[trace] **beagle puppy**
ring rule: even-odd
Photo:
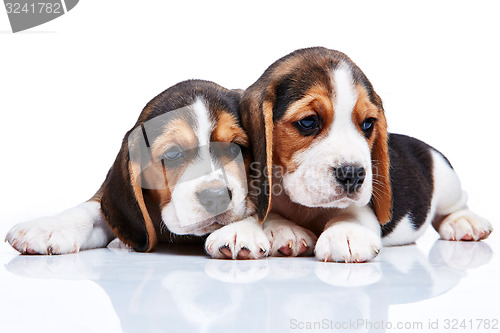
[[[115,237],[139,252],[151,251],[159,241],[169,241],[183,239],[179,235],[191,235],[200,236],[213,233],[206,251],[213,257],[260,258],[268,254],[269,242],[253,214],[256,207],[247,196],[247,172],[250,161],[248,137],[241,126],[238,111],[242,91],[226,89],[212,82],[197,80],[190,80],[178,84],[162,92],[146,105],[132,129],[126,133],[117,157],[100,189],[90,200],[54,216],[18,224],[8,232],[6,239],[15,249],[24,254],[56,254],[73,253],[85,249],[104,247]],[[240,230],[240,236],[235,237],[236,230]],[[228,226],[234,221],[237,226]]]
[[[427,225],[432,224],[444,240],[480,240],[488,237],[492,230],[490,223],[469,210],[466,205],[466,194],[462,191],[459,179],[447,159],[439,152],[425,143],[404,135],[389,134],[382,101],[361,69],[346,55],[337,51],[317,47],[298,50],[280,59],[270,66],[257,81],[245,91],[240,104],[241,119],[252,143],[253,164],[249,190],[255,194],[259,220],[264,222],[264,230],[271,242],[271,255],[299,255],[314,251],[317,260],[340,262],[364,262],[375,258],[383,246],[410,244],[424,232]],[[318,237],[316,244],[310,230]]]

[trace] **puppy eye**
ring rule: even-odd
[[[239,145],[233,142],[223,142],[225,143],[219,142],[215,142],[211,144],[211,151],[213,155],[214,156],[218,159],[224,158],[228,158],[232,160],[238,156],[241,152],[243,148]]]
[[[320,122],[318,116],[314,115],[313,115],[306,117],[294,123],[295,127],[298,129],[301,134],[306,136],[315,134],[318,130],[320,125]]]
[[[367,118],[362,122],[360,126],[365,135],[369,136],[371,133],[373,129],[373,124],[375,123],[376,119],[377,118]]]
[[[180,147],[178,146],[174,146],[166,151],[163,156],[167,161],[172,162],[180,160],[183,156],[183,153]]]
[[[230,157],[237,157],[241,150],[239,145],[235,143],[230,143],[229,147],[229,151],[228,152]]]

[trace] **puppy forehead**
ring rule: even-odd
[[[197,96],[191,105],[175,110],[170,111],[164,114],[169,116],[166,122],[162,120],[158,123],[162,124],[162,131],[158,136],[174,139],[177,135],[177,139],[187,138],[192,138],[194,136],[199,146],[206,145],[210,142],[211,135],[215,128],[218,117],[217,114],[223,112],[218,109],[211,109],[210,104],[202,96]]]
[[[163,123],[161,130],[157,131],[152,147],[153,157],[160,158],[165,149],[174,145],[179,145],[187,149],[196,147],[207,146],[212,142],[233,142],[247,147],[249,143],[248,137],[234,113],[219,106],[215,106],[209,107],[207,102],[198,97],[192,105],[184,109],[178,114]],[[147,130],[148,137],[152,133],[152,130]]]
[[[343,65],[331,71],[331,83],[333,87],[333,99],[335,118],[351,118],[350,116],[354,109],[358,98],[358,92],[355,85],[351,71],[347,66]]]
[[[281,120],[294,119],[304,111],[303,108],[310,108],[314,101],[322,104],[330,113],[335,114],[339,113],[343,115],[351,114],[357,101],[358,93],[358,89],[350,66],[344,63],[340,63],[330,68],[323,68],[317,67],[309,68],[305,71],[291,74],[284,76],[278,83],[276,87],[276,102],[274,106],[273,118],[274,122]]]
[[[153,142],[151,149],[152,157],[158,159],[159,159],[166,149],[174,145],[181,145],[188,148],[194,148],[198,141],[197,136],[193,128],[193,124],[184,118],[178,118],[169,122],[165,127],[162,134],[156,137]]]
[[[227,105],[222,105],[219,103],[211,103],[199,97],[193,105],[195,130],[200,145],[207,145],[210,141],[221,142],[229,142],[236,141],[241,144],[248,144],[248,138],[241,125],[241,121],[239,117],[238,110]]]
[[[212,118],[208,107],[206,102],[202,98],[197,98],[195,102],[191,107],[194,111],[195,123],[195,132],[200,146],[209,144],[211,134],[214,128],[214,122]]]
[[[381,100],[375,93],[371,84],[359,67],[347,56],[340,52],[323,48],[312,48],[306,49],[298,50],[284,57],[276,62],[268,68],[261,78],[263,83],[267,81],[268,87],[274,90],[275,94],[275,99],[273,109],[273,121],[275,122],[281,119],[293,103],[307,96],[308,91],[314,86],[323,86],[325,90],[332,94],[335,92],[332,82],[332,73],[338,70],[345,75],[350,74],[353,85],[362,87],[365,91],[369,101],[378,108],[382,108]]]
[[[281,119],[285,114],[291,105],[307,96],[307,92],[311,91],[312,88],[317,87],[324,87],[327,93],[331,93],[332,86],[331,86],[328,68],[317,66],[300,66],[294,71],[283,76],[277,81],[275,90],[276,92],[276,100],[273,109],[273,121],[275,122]]]

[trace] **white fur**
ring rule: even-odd
[[[191,107],[195,114],[196,124],[197,122],[196,134],[198,141],[198,146],[208,145],[210,141],[210,137],[213,129],[213,123],[210,119],[208,108],[203,100],[199,98],[197,98],[194,103]]]
[[[334,93],[333,100],[334,98],[334,110],[336,119],[349,120],[350,123],[352,111],[357,101],[358,97],[351,72],[347,65],[341,63],[331,74],[331,81]]]
[[[323,232],[319,237],[314,251],[317,259],[323,261],[346,262],[363,262],[373,259],[379,252],[382,246],[380,234],[380,225],[374,213],[368,206],[356,207],[351,206],[343,211],[342,214],[336,217],[336,222],[328,224]]]
[[[257,219],[252,216],[242,220],[225,226],[209,235],[205,243],[205,250],[212,258],[227,258],[227,256],[223,254],[221,250],[225,248],[229,249],[232,255],[231,259],[237,259],[241,251],[247,249],[249,252],[247,259],[258,259],[269,255],[270,245],[269,241]]]
[[[277,214],[269,214],[264,223],[264,231],[270,242],[271,245],[270,256],[279,256],[284,254],[279,252],[282,247],[287,247],[291,253],[290,256],[304,255],[304,256],[312,254],[316,243],[317,237],[309,230],[299,226],[296,224],[284,218]]]
[[[74,253],[84,249],[104,247],[115,237],[105,220],[100,209],[100,203],[95,201],[89,201],[64,211],[54,216],[50,217],[41,218],[19,224],[13,227],[8,233],[6,239],[15,249],[22,253],[41,254],[57,254]]]
[[[318,139],[306,150],[294,156],[294,160],[298,166],[296,170],[283,175],[283,184],[286,192],[292,201],[311,207],[331,207],[344,208],[354,203],[359,206],[365,206],[371,198],[372,186],[371,156],[367,141],[358,131],[352,121],[352,112],[358,97],[349,68],[345,65],[340,65],[332,74],[332,84],[334,88],[333,104],[334,108],[334,121],[325,138]],[[346,196],[343,189],[336,182],[332,169],[343,164],[356,164],[362,166],[366,172],[365,181],[358,192]]]
[[[457,174],[450,166],[443,156],[434,150],[431,150],[431,153],[433,161],[433,171],[434,189],[432,206],[435,206],[436,213],[440,215],[447,215],[453,212],[466,207],[467,198],[467,194],[462,190],[461,183]]]
[[[384,246],[390,246],[397,245],[410,244],[416,241],[416,239],[422,235],[426,229],[431,220],[429,216],[425,223],[419,230],[415,230],[412,224],[411,217],[407,214],[397,222],[397,225],[391,233],[382,239]]]
[[[441,223],[438,231],[442,239],[447,240],[468,240],[477,241],[486,238],[491,233],[493,229],[490,222],[467,209],[461,209],[447,216]]]

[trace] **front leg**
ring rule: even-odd
[[[319,237],[314,251],[317,259],[321,261],[343,262],[348,263],[369,261],[376,257],[382,248],[381,236],[379,223],[373,211],[367,206],[361,207],[350,207],[344,210],[337,216],[328,222],[323,232]]]
[[[100,203],[96,201],[89,201],[50,217],[37,219],[19,224],[15,226],[7,233],[6,240],[10,245],[23,254],[61,254],[74,253],[81,250],[105,247],[115,236],[106,221],[101,211]]]
[[[269,241],[264,233],[263,229],[256,218],[252,216],[243,220],[229,224],[211,233],[206,240],[205,245],[205,250],[212,258],[225,259],[259,259],[265,257],[269,254],[270,246]]]
[[[267,236],[271,245],[270,256],[307,256],[312,255],[317,238],[313,232],[298,225],[284,218],[277,214],[273,213],[269,214],[264,223],[264,232]]]

